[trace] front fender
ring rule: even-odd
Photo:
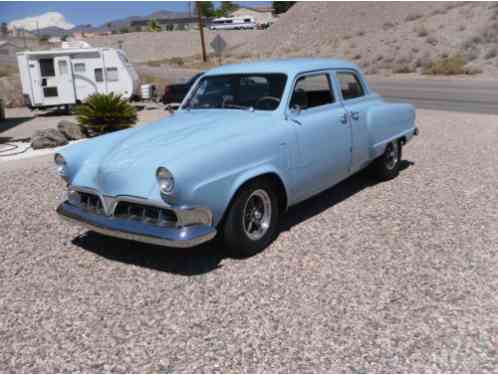
[[[192,192],[193,197],[201,197],[201,201],[197,201],[197,204],[208,207],[213,211],[214,224],[217,225],[223,216],[231,201],[239,189],[243,185],[248,181],[256,177],[267,174],[275,174],[282,182],[288,197],[288,177],[286,173],[273,163],[263,163],[223,176],[214,179],[203,183],[197,186]]]

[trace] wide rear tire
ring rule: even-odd
[[[373,176],[381,180],[389,180],[395,177],[399,174],[400,166],[402,158],[402,146],[401,141],[397,140],[388,144],[383,154],[372,163],[371,169]]]

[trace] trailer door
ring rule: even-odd
[[[75,91],[75,87],[74,80],[71,63],[69,56],[61,56],[55,57],[56,73],[56,81],[59,100],[59,104],[73,104],[76,102]]]

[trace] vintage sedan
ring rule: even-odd
[[[327,59],[290,59],[221,66],[205,73],[191,89],[175,114],[156,123],[117,132],[65,147],[55,157],[58,173],[68,184],[67,200],[56,209],[62,217],[106,235],[171,247],[192,247],[218,237],[235,256],[249,256],[265,248],[276,238],[279,230],[279,219],[288,208],[336,184],[367,166],[381,179],[390,179],[398,174],[403,148],[418,132],[415,123],[415,109],[411,104],[387,103],[371,90],[358,67],[347,61]]]

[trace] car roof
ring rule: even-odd
[[[359,70],[356,65],[346,60],[336,59],[314,58],[293,58],[291,59],[284,59],[262,60],[261,61],[235,64],[224,65],[210,70],[205,73],[205,75],[237,74],[246,73],[284,73],[290,76],[309,71],[331,69],[352,69]]]

